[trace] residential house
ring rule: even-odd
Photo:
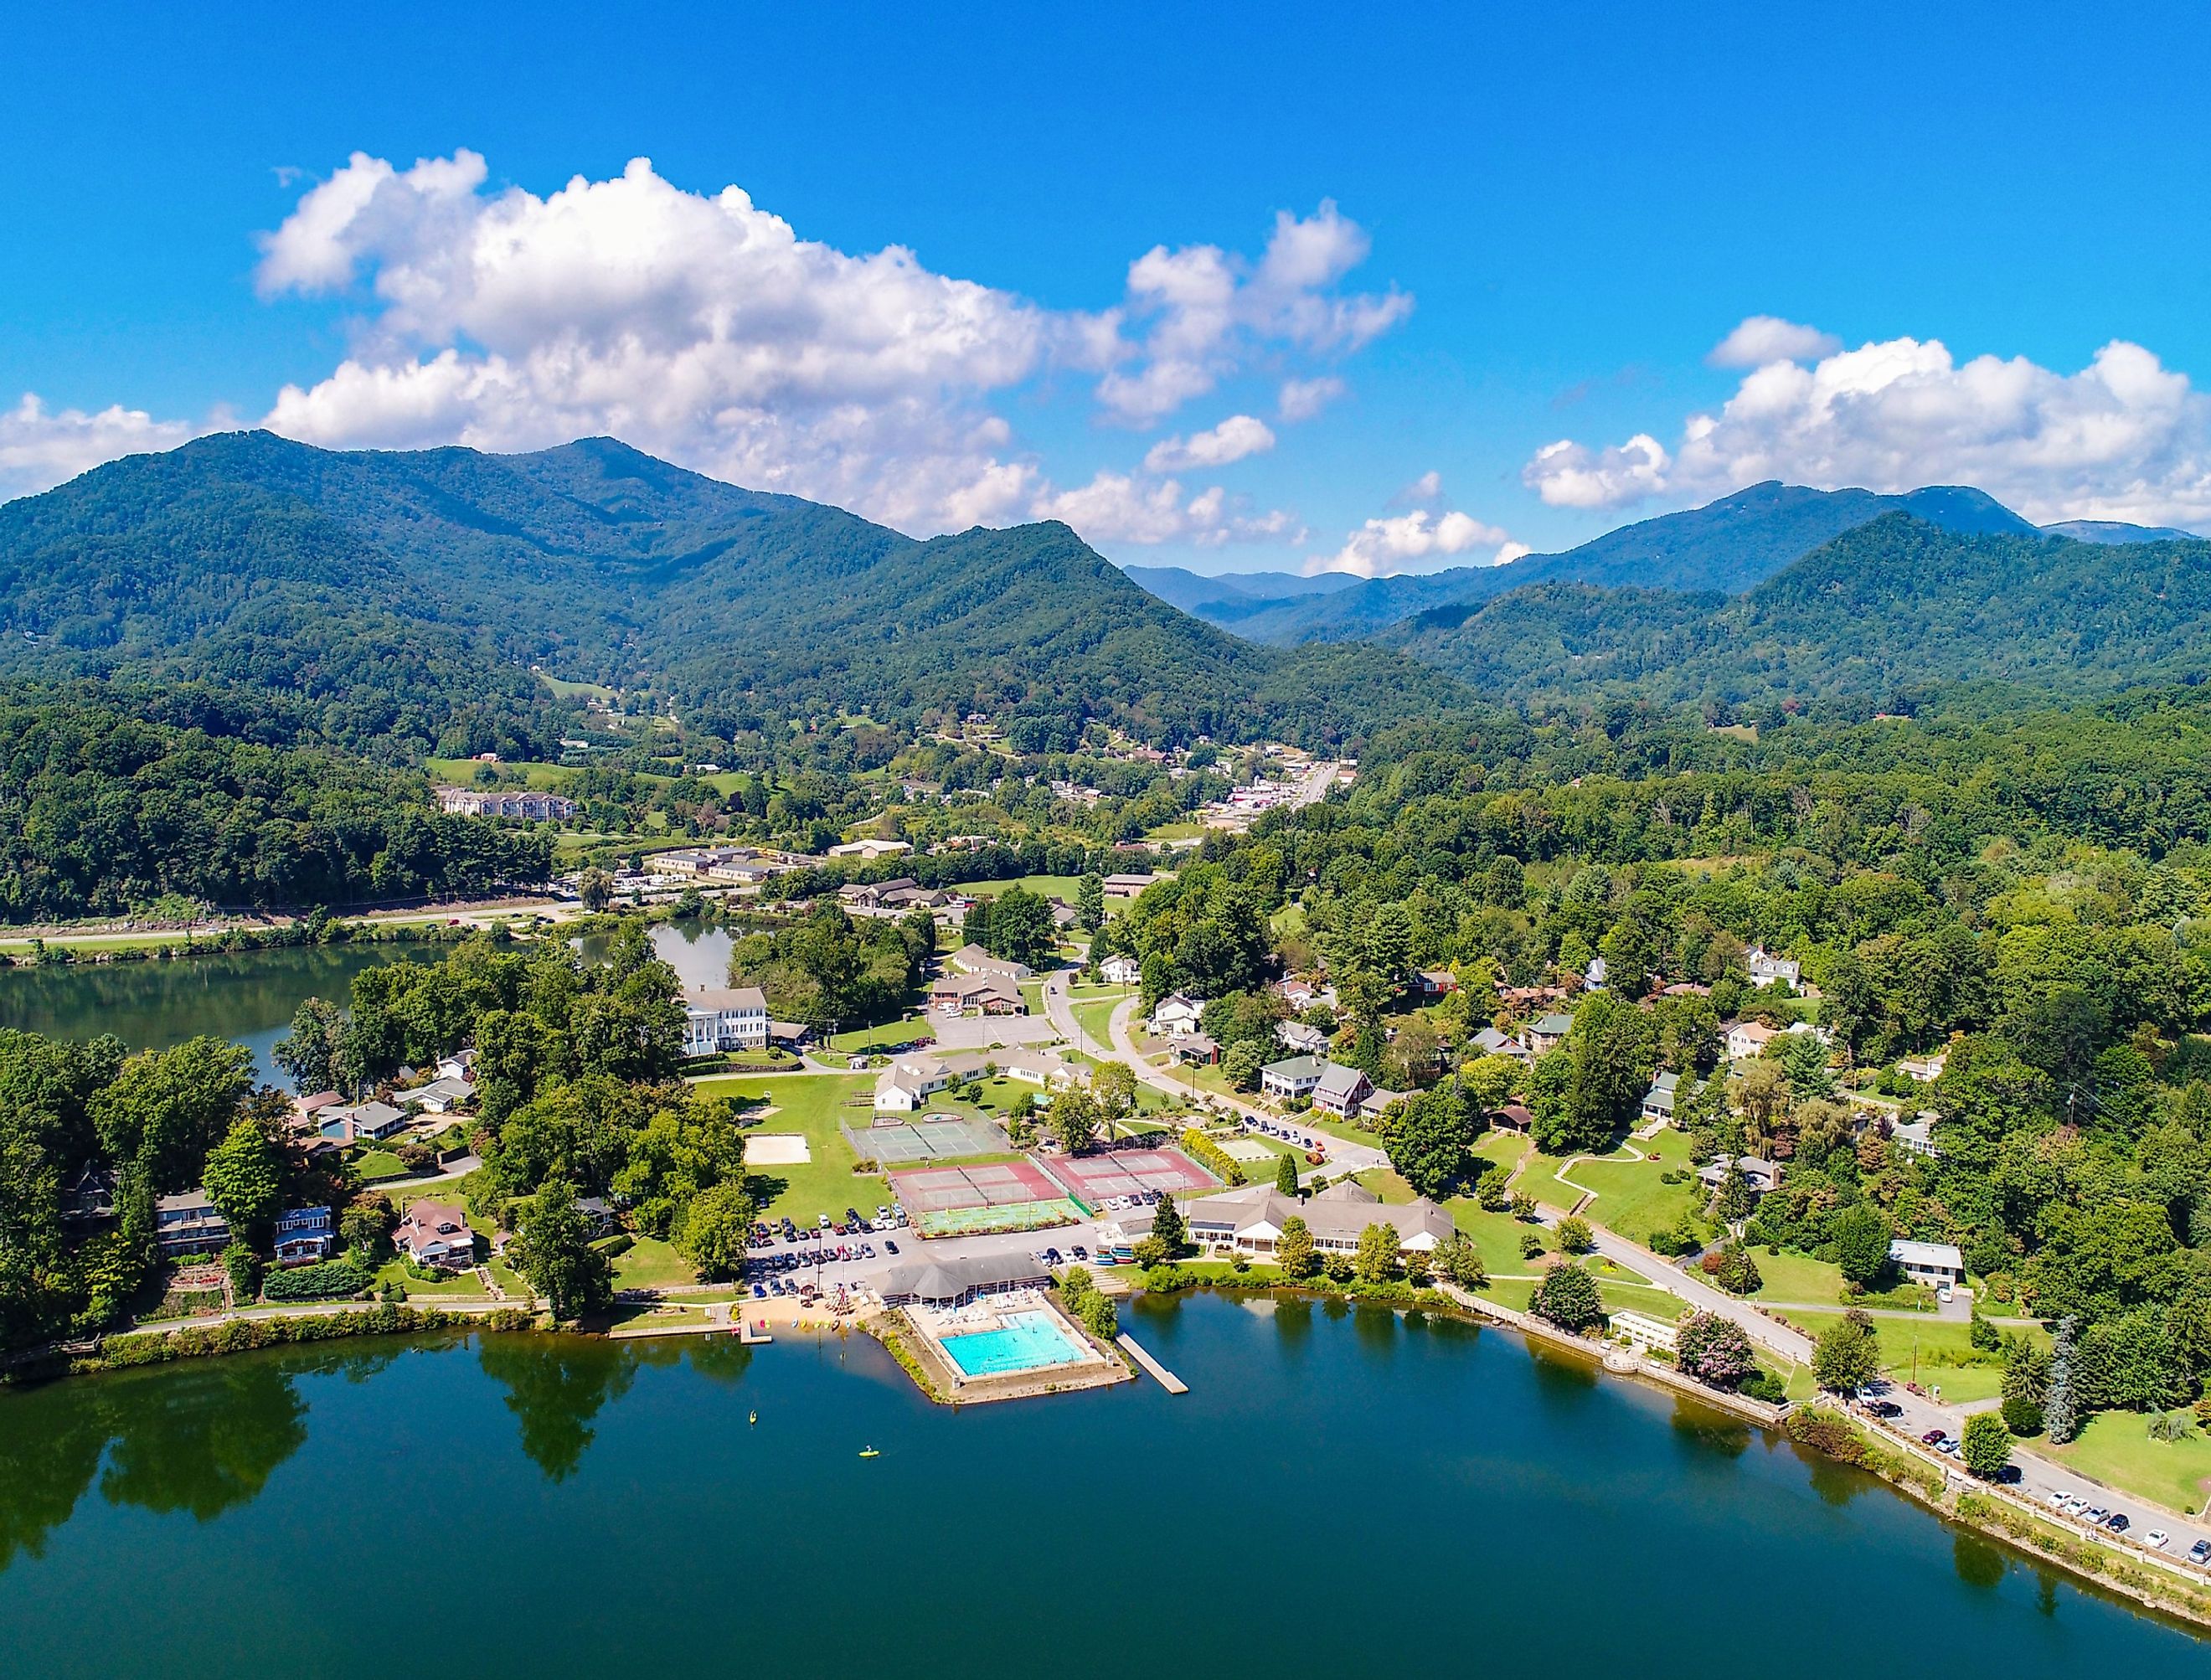
[[[578,1198],[578,1208],[591,1236],[596,1239],[613,1234],[618,1228],[618,1216],[613,1206],[603,1198],[591,1196]]]
[[[1328,1064],[1312,1056],[1299,1056],[1268,1064],[1262,1069],[1261,1087],[1263,1094],[1279,1101],[1287,1101],[1311,1095],[1319,1083]]]
[[[1954,1245],[1917,1241],[1899,1239],[1889,1244],[1889,1258],[1910,1282],[1936,1288],[1964,1286],[1967,1272],[1960,1249]]]
[[[1778,983],[1792,992],[1796,992],[1801,974],[1801,965],[1796,961],[1769,953],[1762,946],[1752,949],[1746,960],[1747,968],[1753,986],[1758,988]]]
[[[1593,992],[1603,990],[1608,976],[1608,965],[1604,956],[1597,955],[1591,959],[1585,972],[1584,983],[1586,989]]]
[[[1532,1131],[1532,1113],[1523,1104],[1510,1103],[1492,1113],[1489,1118],[1491,1125],[1496,1129],[1526,1135]]]
[[[1088,1086],[1091,1075],[1088,1066],[1067,1061],[1052,1051],[1016,1046],[1001,1050],[959,1052],[937,1058],[951,1080],[982,1077],[985,1069],[994,1069],[999,1076],[1048,1089],[1063,1089],[1075,1085]]]
[[[849,908],[870,911],[903,907],[912,895],[921,894],[923,890],[913,877],[899,877],[881,882],[848,882],[839,889],[839,900]]]
[[[465,1079],[440,1077],[428,1083],[397,1094],[401,1107],[423,1113],[441,1115],[451,1113],[473,1098],[476,1088]]]
[[[1941,1153],[1934,1138],[1934,1128],[1937,1117],[1931,1112],[1925,1112],[1911,1120],[1896,1122],[1891,1130],[1892,1140],[1908,1154],[1928,1159],[1939,1158]]]
[[[714,988],[701,986],[690,988],[680,999],[686,1011],[684,1053],[694,1058],[730,1052],[765,1050],[770,1043],[769,1007],[760,987]]]
[[[1764,1023],[1754,1021],[1732,1022],[1723,1029],[1723,1044],[1729,1059],[1737,1061],[1753,1059],[1761,1055],[1769,1043],[1780,1034],[1778,1030]]]
[[[1330,1035],[1318,1028],[1293,1021],[1277,1023],[1274,1035],[1284,1047],[1295,1054],[1311,1056],[1324,1054],[1330,1042]]]
[[[305,1265],[326,1259],[337,1245],[338,1233],[332,1209],[325,1204],[289,1210],[280,1215],[276,1226],[274,1254],[278,1265]]]
[[[950,1070],[937,1058],[922,1057],[900,1059],[879,1074],[875,1089],[875,1109],[881,1113],[912,1113],[919,1111],[930,1099],[952,1083]]]
[[[1324,1064],[1323,1073],[1311,1092],[1314,1107],[1345,1119],[1358,1112],[1360,1103],[1375,1089],[1371,1082],[1361,1070],[1330,1062]]]
[[[1133,986],[1141,981],[1141,966],[1134,957],[1123,954],[1117,954],[1105,959],[1099,965],[1101,977],[1106,984],[1117,986]]]
[[[1899,1070],[1917,1083],[1932,1083],[1941,1077],[1947,1064],[1947,1049],[1925,1057],[1902,1058],[1897,1064]]]
[[[426,1198],[410,1204],[394,1234],[394,1241],[400,1252],[420,1265],[450,1271],[465,1270],[474,1264],[474,1234],[461,1208]]]
[[[1194,1243],[1229,1247],[1248,1255],[1272,1258],[1286,1222],[1293,1216],[1304,1219],[1319,1254],[1356,1255],[1361,1234],[1371,1226],[1388,1223],[1397,1230],[1400,1255],[1432,1254],[1456,1229],[1450,1213],[1427,1198],[1417,1198],[1407,1204],[1383,1204],[1376,1193],[1348,1180],[1302,1201],[1281,1194],[1269,1182],[1191,1200],[1183,1210],[1186,1232]]]
[[[1754,1192],[1761,1196],[1779,1187],[1784,1171],[1779,1163],[1753,1156],[1733,1157],[1717,1156],[1698,1171],[1699,1182],[1709,1191],[1717,1191],[1729,1176],[1731,1165],[1737,1169]]]
[[[1524,1029],[1523,1042],[1530,1055],[1540,1057],[1557,1046],[1572,1030],[1572,1017],[1568,1015],[1554,1012],[1546,1015],[1530,1024]]]
[[[1470,1041],[1470,1048],[1478,1055],[1502,1055],[1522,1060],[1529,1059],[1530,1053],[1528,1047],[1514,1038],[1492,1027],[1485,1027],[1474,1034]]]
[[[1359,1100],[1357,1110],[1362,1122],[1371,1126],[1378,1121],[1390,1105],[1404,1098],[1408,1093],[1393,1091],[1384,1088],[1370,1086],[1365,1095]]]
[[[1194,1066],[1218,1064],[1222,1052],[1216,1040],[1202,1032],[1187,1034],[1172,1041],[1172,1051],[1176,1060],[1183,1064]]]
[[[1681,1095],[1680,1075],[1671,1070],[1663,1070],[1656,1074],[1641,1102],[1642,1119],[1648,1122],[1666,1122],[1674,1119],[1678,1101]]]
[[[1458,989],[1457,977],[1446,969],[1419,971],[1414,977],[1415,986],[1422,997],[1434,998],[1446,995]]]
[[[1302,1013],[1311,1007],[1319,998],[1319,992],[1312,983],[1301,979],[1289,978],[1275,983],[1273,989],[1294,1012]]]
[[[113,1217],[117,1177],[112,1169],[97,1161],[88,1160],[79,1172],[67,1179],[63,1185],[61,1216],[64,1222],[79,1224],[98,1223]]]
[[[932,983],[929,1006],[933,1013],[957,1016],[972,1009],[985,1016],[1026,1014],[1027,1003],[1012,976],[994,971],[976,973],[947,975]]]
[[[994,955],[979,945],[971,943],[955,950],[946,961],[948,967],[960,973],[971,974],[992,973],[1014,980],[1025,979],[1033,977],[1034,970],[1028,966]]]
[[[318,1130],[320,1137],[340,1145],[382,1141],[397,1134],[413,1123],[410,1116],[400,1109],[380,1101],[372,1101],[351,1107],[328,1107],[320,1111]]]
[[[439,1058],[434,1068],[434,1074],[440,1078],[471,1081],[477,1052],[472,1048],[465,1048],[450,1053]]]
[[[203,1188],[158,1198],[155,1205],[155,1242],[165,1258],[217,1252],[230,1242],[232,1233],[224,1217],[217,1211]]]
[[[1199,1031],[1204,1002],[1178,991],[1160,1000],[1151,1016],[1150,1028],[1154,1035],[1173,1039],[1185,1036]]]

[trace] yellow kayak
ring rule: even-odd
[[[863,1449],[858,1455],[864,1459],[870,1459],[881,1456],[879,1451],[870,1446]]]

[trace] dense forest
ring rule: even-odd
[[[1319,746],[1462,699],[1452,680],[1372,647],[1284,652],[1256,648],[1159,603],[1057,523],[914,541],[839,510],[709,481],[604,439],[524,456],[323,452],[261,434],[237,434],[108,464],[49,493],[0,506],[0,584],[7,665],[20,671],[194,676],[241,686],[314,712],[325,737],[395,761],[489,751],[536,757],[576,719],[529,675],[532,665],[579,682],[650,691],[683,720],[732,743],[772,742],[791,721],[863,714],[903,729],[984,712],[1023,750],[1066,749],[1096,718],[1155,742],[1276,736]]]
[[[284,745],[285,722],[207,693],[119,691],[82,683],[60,691],[17,687],[0,691],[0,919],[16,922],[116,913],[169,900],[245,907],[336,906],[436,894],[478,894],[544,878],[551,867],[551,837],[439,813],[421,774],[385,768],[336,749]]]
[[[1379,638],[1498,698],[1588,700],[1609,693],[1630,694],[1663,704],[1881,698],[1935,684],[1998,680],[2074,692],[2160,682],[2200,682],[2211,667],[2203,649],[2211,623],[2211,545],[2199,540],[2111,545],[2032,533],[1960,535],[1896,512],[1850,531],[1741,596],[1558,582],[1477,603],[1434,608],[1395,626]]]

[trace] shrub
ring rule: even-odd
[[[1556,1228],[1559,1245],[1561,1252],[1575,1254],[1587,1253],[1593,1246],[1593,1237],[1588,1222],[1578,1217],[1570,1216],[1560,1220]]]
[[[1543,1254],[1546,1251],[1542,1237],[1534,1231],[1522,1233],[1519,1240],[1520,1252],[1523,1258],[1533,1259]]]
[[[2031,1438],[2041,1434],[2044,1427],[2042,1408],[2038,1403],[2023,1395],[2005,1399],[2000,1408],[2003,1421],[2014,1437]]]
[[[1603,1319],[1603,1313],[1597,1283],[1589,1273],[1575,1264],[1566,1264],[1553,1268],[1545,1274],[1530,1297],[1530,1311],[1562,1329],[1576,1333]]]
[[[1968,1417],[1962,1432],[1960,1455],[1970,1473],[1985,1481],[1998,1477],[2010,1459],[2012,1435],[2001,1416],[1984,1411]]]
[[[278,1271],[268,1276],[264,1286],[264,1296],[273,1301],[295,1301],[340,1298],[354,1295],[368,1288],[373,1281],[371,1274],[348,1256],[337,1260]]]
[[[1761,1370],[1754,1370],[1739,1386],[1737,1392],[1748,1398],[1771,1404],[1780,1404],[1786,1398],[1784,1385],[1772,1374]]]

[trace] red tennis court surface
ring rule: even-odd
[[[895,1173],[889,1176],[902,1204],[913,1216],[958,1209],[1057,1201],[1066,1192],[1034,1161],[1024,1161],[995,1164],[938,1168]]]
[[[1089,1156],[1052,1155],[1045,1158],[1044,1166],[1072,1194],[1095,1207],[1107,1198],[1133,1195],[1146,1190],[1183,1192],[1215,1189],[1218,1181],[1187,1156],[1173,1149],[1117,1150]]]

